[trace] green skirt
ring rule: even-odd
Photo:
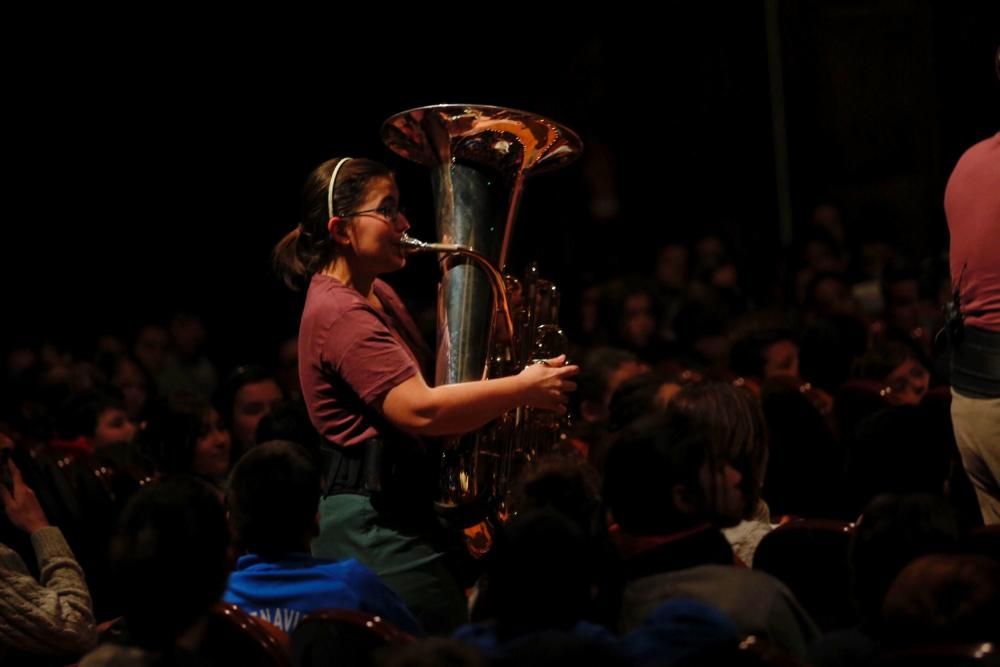
[[[414,523],[398,521],[377,511],[367,496],[348,494],[339,494],[324,497],[320,503],[320,533],[311,546],[314,557],[340,560],[353,558],[366,565],[400,596],[429,634],[450,634],[454,629],[468,621],[468,611],[465,595],[448,566],[444,550],[435,544],[431,529],[413,528]]]

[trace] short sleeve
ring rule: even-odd
[[[391,389],[419,372],[412,356],[375,313],[361,307],[347,309],[342,317],[331,323],[322,344],[321,359],[352,388],[365,404],[372,405],[382,398]]]

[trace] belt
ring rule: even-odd
[[[966,326],[959,341],[953,347],[952,351],[950,381],[952,386],[959,394],[974,398],[993,398],[1000,397],[1000,333]]]

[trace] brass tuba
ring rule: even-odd
[[[440,385],[516,374],[527,364],[563,354],[567,343],[558,325],[559,293],[555,285],[539,277],[536,265],[530,265],[521,280],[501,274],[507,263],[515,219],[526,175],[564,166],[581,154],[583,144],[573,131],[538,115],[502,107],[471,105],[437,105],[408,110],[389,118],[382,126],[382,140],[397,154],[431,168],[436,214],[436,244],[404,237],[403,246],[410,252],[438,252],[442,271],[438,297],[437,361],[435,383]],[[548,413],[518,407],[477,432],[448,440],[442,454],[440,503],[445,506],[475,506],[489,509],[502,522],[509,514],[510,484],[519,466],[553,447],[561,434],[561,420]]]

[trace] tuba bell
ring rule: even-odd
[[[536,265],[531,264],[520,279],[502,273],[507,261],[516,217],[526,175],[562,167],[578,157],[583,144],[572,130],[535,114],[500,107],[473,105],[437,105],[408,110],[389,118],[382,126],[382,140],[393,152],[430,168],[434,197],[437,242],[428,243],[405,237],[402,243],[408,252],[438,253],[442,273],[438,295],[436,385],[507,376],[518,373],[526,365],[564,353],[567,341],[558,325],[559,292],[554,284],[541,278]],[[562,420],[551,414],[522,407],[507,413],[479,431],[447,440],[442,454],[440,500],[442,507],[482,507],[502,522],[510,515],[510,486],[518,467],[553,448],[562,433]]]

